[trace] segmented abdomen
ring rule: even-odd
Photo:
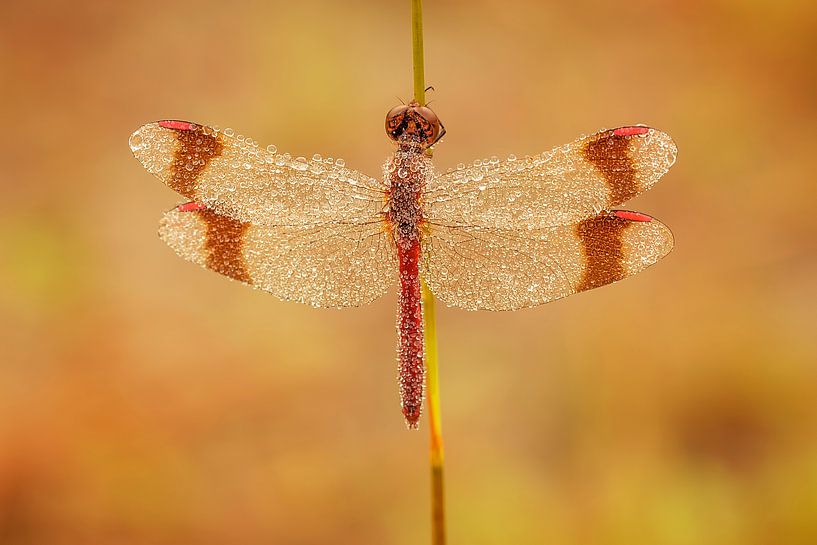
[[[402,412],[409,428],[417,428],[423,402],[425,378],[423,320],[421,301],[421,287],[419,277],[420,244],[418,239],[405,249],[398,247],[398,253],[400,276],[400,291],[398,313],[398,372]]]

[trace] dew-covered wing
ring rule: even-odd
[[[185,121],[161,121],[142,126],[130,136],[130,146],[136,158],[153,174],[178,193],[221,214],[260,225],[311,225],[341,221],[350,222],[367,222],[377,216],[384,207],[385,195],[381,184],[377,180],[345,167],[342,160],[293,158],[288,154],[277,153],[273,147],[261,148],[252,140],[236,135],[229,129],[219,130]]]
[[[673,239],[670,230],[658,221],[637,212],[614,211],[600,214],[573,224],[528,231],[512,230],[489,227],[429,225],[423,241],[423,276],[433,293],[446,305],[472,310],[512,310],[535,306],[576,293],[612,283],[634,274],[655,263],[672,249]]]
[[[621,204],[650,188],[674,163],[677,149],[670,136],[656,129],[639,126],[630,126],[600,132],[536,156],[500,161],[494,158],[475,162],[472,166],[455,169],[430,180],[425,193],[426,215],[431,221],[453,225],[474,226],[510,229],[537,229],[576,222]]]
[[[212,211],[194,203],[188,203],[166,213],[160,223],[159,236],[180,256],[219,273],[271,293],[281,299],[305,303],[313,306],[338,308],[363,305],[381,296],[398,277],[394,246],[380,221],[365,223],[337,223],[308,226],[270,226],[241,221]]]

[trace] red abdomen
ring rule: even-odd
[[[398,252],[400,276],[400,289],[398,315],[398,371],[402,412],[409,428],[417,428],[423,402],[425,377],[424,355],[423,319],[421,301],[421,287],[419,277],[419,268],[420,246],[418,239],[404,249],[398,244]]]

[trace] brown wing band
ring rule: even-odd
[[[576,287],[577,291],[583,291],[599,287],[623,279],[626,275],[626,270],[623,263],[624,255],[622,241],[623,232],[632,222],[620,217],[605,214],[591,218],[577,224],[576,231],[581,243],[585,259],[585,269],[581,280]]]
[[[613,131],[607,131],[600,134],[586,144],[583,150],[584,157],[600,171],[611,191],[611,206],[619,205],[631,199],[639,193],[639,189],[634,164],[628,153],[629,149],[629,142],[632,136],[624,135],[618,135]]]
[[[195,198],[197,179],[214,157],[218,157],[223,152],[223,145],[217,135],[205,133],[200,126],[190,124],[190,128],[185,130],[168,126],[168,128],[173,128],[178,144],[171,167],[171,178],[168,183],[170,187],[179,193],[191,199]]]
[[[206,225],[205,249],[207,253],[206,266],[212,270],[234,279],[248,283],[253,283],[243,258],[242,249],[244,235],[249,224],[216,213],[207,209],[203,209],[190,213],[197,213]]]

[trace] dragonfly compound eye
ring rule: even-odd
[[[396,142],[405,141],[414,141],[425,147],[433,146],[443,135],[446,131],[436,114],[429,107],[421,106],[414,101],[407,105],[398,106],[387,112],[385,126],[388,137]]]

